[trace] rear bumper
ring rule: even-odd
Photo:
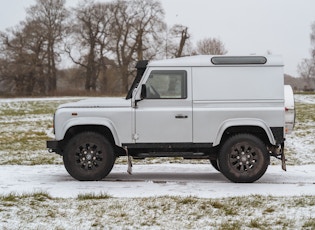
[[[295,104],[293,91],[291,86],[287,85],[286,84],[284,89],[285,93],[285,133],[288,134],[292,133],[292,132],[294,128],[296,116]]]

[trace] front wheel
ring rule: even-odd
[[[218,161],[220,170],[223,174],[226,177],[233,182],[244,183],[250,183],[255,181],[262,177],[262,176],[266,171],[270,161],[270,157],[268,153],[267,149],[265,145],[260,139],[253,135],[249,134],[239,134],[229,138],[223,145],[220,151]]]
[[[115,158],[112,146],[105,137],[97,133],[93,132],[84,132],[76,135],[72,138],[69,141],[66,145],[63,157],[64,164],[66,169],[71,176],[76,179],[82,181],[90,181],[101,180],[109,174],[113,167],[115,160]]]
[[[219,172],[220,172],[219,166],[218,165],[218,161],[216,160],[210,160],[211,165]]]

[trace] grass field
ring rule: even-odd
[[[58,105],[67,102],[71,101],[70,97],[69,99],[60,99],[52,100],[38,99],[40,100],[32,99],[26,99],[19,101],[18,99],[6,100],[0,103],[0,124],[1,128],[0,133],[0,164],[21,164],[25,165],[46,164],[56,164],[62,163],[60,157],[54,154],[48,154],[46,147],[46,140],[53,138],[52,125],[53,114]]]
[[[315,197],[293,197],[287,198],[264,196],[237,197],[221,199],[202,199],[194,197],[174,197],[170,196],[147,198],[113,198],[103,194],[99,195],[88,194],[82,195],[75,199],[68,199],[52,198],[47,193],[38,193],[17,196],[13,194],[0,197],[1,203],[0,207],[1,229],[48,229],[93,229],[220,229],[224,230],[251,229],[315,229],[315,218],[308,214],[314,211]]]
[[[175,197],[169,196],[146,198],[114,198],[104,194],[83,194],[74,199],[53,198],[48,194],[40,192],[35,192],[31,194],[12,194],[0,197],[0,229],[7,229],[144,229],[315,229],[315,197],[311,196],[303,197],[288,197],[256,196],[213,199],[208,199],[192,197]],[[61,157],[55,154],[49,154],[46,149],[45,140],[53,138],[52,127],[52,115],[59,104],[75,100],[75,98],[56,98],[52,99],[0,99],[0,165],[13,165],[63,164]],[[287,139],[286,151],[289,165],[315,164],[315,95],[296,95],[296,123],[295,130]],[[160,161],[180,162],[180,159],[152,159],[141,163],[156,163]],[[125,163],[123,158],[117,163]]]

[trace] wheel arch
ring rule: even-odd
[[[229,119],[231,120],[227,120],[221,124],[218,130],[214,144],[214,146],[220,145],[231,136],[232,136],[239,133],[245,133],[252,134],[258,137],[266,144],[270,144],[275,145],[276,141],[271,130],[264,121],[257,119]]]
[[[111,144],[115,145],[120,146],[120,142],[115,128],[113,124],[110,120],[105,119],[93,118],[89,119],[88,123],[87,120],[83,118],[78,118],[76,119],[72,119],[67,122],[63,127],[62,133],[59,133],[59,138],[58,139],[62,140],[66,140],[70,139],[73,135],[86,131],[91,131],[99,133],[105,136]],[[57,132],[56,135],[57,137]]]
[[[108,127],[99,125],[76,125],[78,126],[73,126],[69,128],[65,134],[64,139],[64,140],[68,140],[75,135],[76,135],[83,132],[95,132],[105,136],[112,145],[115,145],[115,141],[114,136],[113,136],[111,131]]]

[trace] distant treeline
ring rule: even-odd
[[[20,24],[0,33],[0,95],[16,95],[20,96],[45,95],[97,94],[116,95],[125,93],[128,89],[134,75],[135,61],[177,57],[198,54],[225,54],[227,50],[219,39],[209,37],[199,41],[194,47],[190,40],[191,35],[187,27],[183,25],[167,25],[164,18],[164,10],[159,0],[114,0],[110,2],[102,3],[87,0],[79,1],[75,8],[66,8],[66,0],[36,0],[35,4],[26,9],[26,17]]]
[[[315,92],[315,78],[306,79],[304,78],[298,77],[298,78],[290,76],[286,74],[284,76],[284,83],[288,85],[291,85],[294,91],[297,92]]]

